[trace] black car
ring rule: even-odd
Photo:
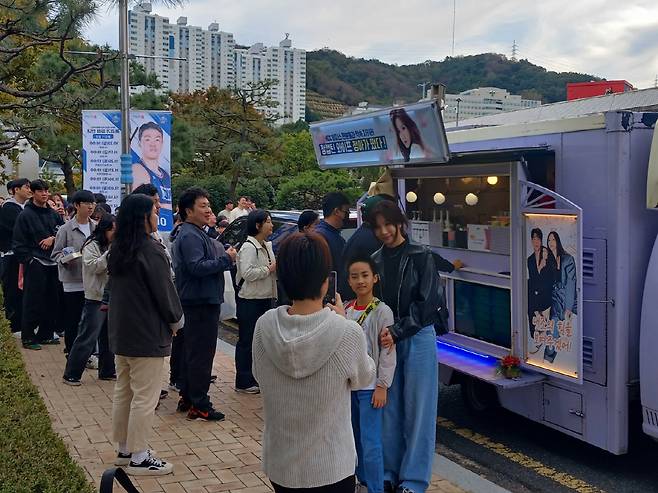
[[[297,211],[270,211],[273,225],[273,231],[268,240],[272,242],[272,247],[276,255],[279,246],[284,239],[294,232],[298,231],[297,223],[301,212]],[[242,216],[231,223],[219,237],[219,241],[224,244],[229,244],[233,246],[238,250],[246,240],[247,236],[246,225],[247,216]],[[347,241],[356,228],[356,213],[351,213],[348,227],[342,230],[341,233]]]

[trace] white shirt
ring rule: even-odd
[[[236,208],[232,210],[229,219],[230,223],[243,216],[244,216],[248,215],[250,211],[247,209],[242,209],[238,207],[236,207]]]
[[[88,222],[85,224],[79,224],[79,228],[80,230],[85,236],[87,238],[89,237],[91,233],[90,228],[90,223]]]

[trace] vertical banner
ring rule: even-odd
[[[157,189],[161,204],[159,223],[159,230],[164,232],[171,231],[173,227],[171,171],[171,137],[172,117],[171,112],[161,111],[131,111],[130,115],[133,182],[133,190],[144,183],[150,183]],[[121,162],[121,115],[119,110],[86,110],[82,112],[83,150],[83,185],[85,189],[106,195],[109,204],[114,211],[121,203]]]
[[[121,153],[121,119],[119,111],[83,110],[82,115],[82,138],[83,150],[82,155],[83,177],[83,188],[96,193],[102,193],[106,196],[107,200],[113,211],[119,206],[121,199],[121,185],[120,181],[121,169],[120,157]]]
[[[579,216],[575,214],[525,213],[525,242],[527,293],[527,302],[525,363],[547,371],[554,375],[582,381],[582,260]]]
[[[171,177],[171,138],[172,116],[171,112],[163,111],[130,111],[131,137],[131,152],[133,159],[133,190],[144,183],[150,183],[157,189],[160,199],[161,206],[159,220],[159,231],[167,232],[173,230],[173,201]]]

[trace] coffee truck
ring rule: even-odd
[[[436,336],[440,380],[445,385],[459,384],[470,407],[482,410],[495,403],[509,410],[615,454],[627,452],[631,402],[641,400],[645,433],[658,439],[658,319],[658,246],[654,246],[658,230],[658,141],[654,131],[658,112],[613,111],[542,121],[456,129],[446,133],[436,100],[314,124],[310,126],[321,169],[386,166],[401,206],[406,210],[411,240],[429,247],[450,261],[461,260],[465,267],[441,276],[449,315],[448,332]],[[521,373],[511,379],[497,370],[502,359],[510,354],[519,358]]]

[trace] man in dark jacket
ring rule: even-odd
[[[54,339],[54,324],[59,302],[58,298],[59,284],[57,264],[51,258],[56,234],[63,221],[59,214],[48,206],[48,185],[42,180],[33,180],[30,185],[33,196],[16,220],[13,236],[13,251],[24,270],[23,297],[22,343],[25,348],[37,350],[41,348],[40,344],[57,344],[60,342]]]
[[[346,243],[340,232],[349,217],[350,207],[349,201],[345,195],[339,192],[331,192],[326,195],[323,200],[323,218],[315,228],[315,232],[321,235],[327,241],[332,259],[332,270],[337,271],[337,283],[340,293],[340,287],[346,285],[345,279],[346,275],[344,267],[343,251]]]
[[[183,221],[173,247],[173,256],[175,275],[175,281],[185,316],[183,351],[182,377],[179,382],[181,399],[178,407],[179,411],[188,411],[188,419],[200,419],[208,421],[220,421],[224,419],[224,414],[214,409],[208,395],[212,368],[217,343],[220,309],[223,301],[224,279],[224,271],[229,269],[236,254],[232,247],[223,256],[203,229],[210,221],[212,213],[206,190],[194,187],[184,191],[179,200],[179,213]]]
[[[19,263],[12,249],[13,232],[17,217],[22,212],[26,202],[31,197],[30,182],[25,177],[7,182],[7,189],[11,197],[0,208],[0,251],[2,266],[0,270],[1,276],[5,314],[10,323],[12,332],[21,332],[22,310],[22,291],[18,287]]]

